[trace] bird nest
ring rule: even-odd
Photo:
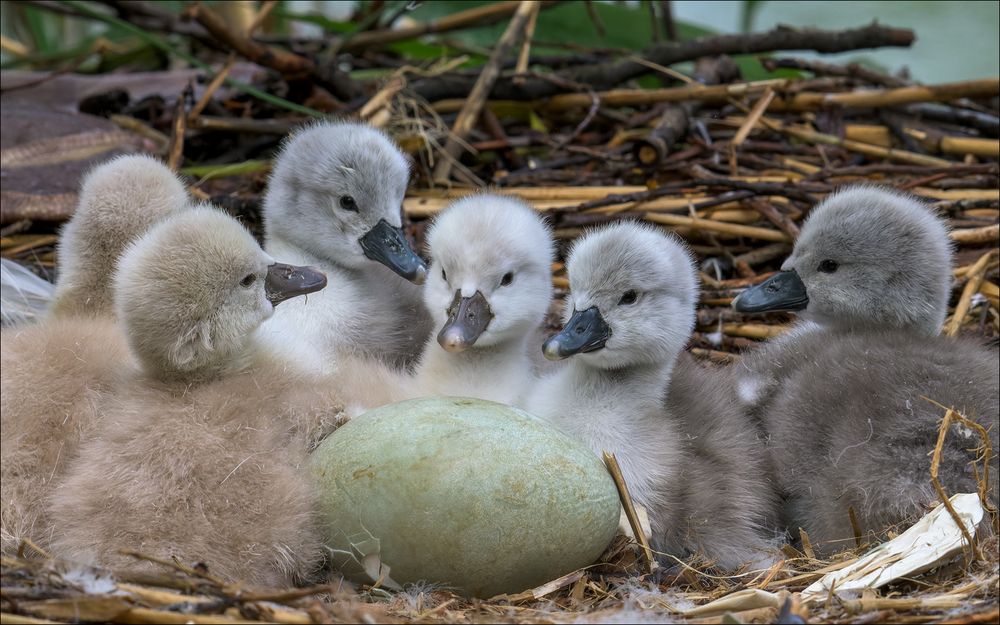
[[[531,3],[504,3],[506,8],[463,11],[448,29],[514,16],[492,55],[473,73],[449,59],[417,64],[379,47],[394,31],[376,29],[339,42],[340,51],[303,47],[293,52],[249,41],[213,17],[212,8],[198,4],[177,34],[215,42],[199,54],[218,65],[193,91],[184,91],[193,73],[164,72],[160,78],[94,77],[79,108],[109,117],[107,121],[74,114],[64,125],[47,122],[4,146],[0,252],[51,279],[55,275],[57,227],[73,213],[78,175],[116,150],[153,149],[189,179],[191,192],[228,210],[260,234],[260,199],[274,150],[289,131],[317,112],[352,116],[386,129],[413,158],[413,180],[403,206],[408,232],[420,245],[428,219],[454,199],[484,184],[524,198],[548,216],[563,259],[570,243],[587,228],[620,219],[643,219],[684,237],[700,261],[701,295],[690,353],[715,362],[732,363],[789,328],[789,315],[744,316],[728,307],[735,294],[774,275],[813,206],[841,185],[872,182],[916,194],[948,220],[956,253],[950,313],[943,331],[995,345],[1000,334],[1000,140],[1000,81],[996,78],[929,86],[855,65],[837,65],[772,54],[784,50],[838,51],[912,43],[913,32],[877,25],[846,31],[775,31],[659,44],[639,53],[573,51],[560,57],[530,57],[531,35],[519,45],[526,62],[510,70],[503,62],[532,18],[515,8]],[[222,582],[211,575],[211,564],[160,560],[162,573],[141,575],[81,567],[26,543],[18,556],[3,557],[0,603],[3,623],[68,622],[571,622],[587,621],[792,622],[995,622],[1000,616],[996,511],[986,510],[994,536],[930,571],[845,600],[832,592],[827,601],[803,603],[799,592],[827,573],[850,564],[885,537],[856,536],[854,545],[831,559],[817,558],[804,532],[770,569],[719,576],[697,559],[651,574],[640,550],[620,536],[597,564],[516,595],[473,601],[433,585],[398,592],[340,582],[309,588],[263,589]],[[6,121],[19,103],[30,108],[29,118],[58,117],[44,103],[74,93],[60,73],[4,77]],[[171,32],[182,22],[159,18],[155,7],[130,17],[131,3],[115,3],[125,19],[135,17],[148,29]],[[549,323],[554,327],[569,284],[562,261],[551,272],[556,294]],[[373,81],[356,80],[339,70],[345,63],[392,70]],[[713,613],[690,610],[729,595],[735,602]],[[739,72],[750,60],[769,75],[746,81]],[[660,78],[660,89],[639,88],[633,81],[649,73]],[[258,66],[223,61],[218,50],[233,50]],[[156,102],[136,94],[152,84],[165,91]],[[223,85],[233,75],[256,91]],[[694,61],[687,74],[669,66]],[[70,179],[66,190],[51,186]]]

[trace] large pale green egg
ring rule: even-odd
[[[333,550],[335,564],[354,580],[368,582],[384,574],[383,584],[425,581],[446,584],[467,594],[482,597],[525,590],[595,562],[615,534],[619,517],[619,502],[615,485],[599,458],[588,448],[527,413],[505,405],[476,399],[440,397],[412,400],[384,406],[355,418],[328,437],[312,456],[312,472],[317,481],[328,546]]]

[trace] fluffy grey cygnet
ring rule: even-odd
[[[782,265],[782,272],[764,283],[741,294],[733,306],[740,310],[753,313],[760,308],[798,311],[800,316],[825,328],[842,329],[899,329],[926,336],[937,336],[947,313],[947,303],[951,286],[952,249],[945,224],[913,196],[878,187],[863,185],[841,189],[812,210],[790,256]]]
[[[401,229],[401,206],[410,174],[405,157],[384,132],[364,124],[345,122],[327,122],[310,125],[289,138],[276,162],[264,200],[263,211],[267,252],[290,263],[317,266],[327,274],[331,286],[323,292],[286,304],[262,332],[276,349],[284,349],[302,362],[309,361],[316,370],[332,370],[341,354],[367,355],[392,365],[409,366],[415,362],[431,328],[420,299],[419,284],[426,279],[426,265],[412,250]]]
[[[694,327],[698,285],[690,254],[682,244],[650,227],[633,223],[621,223],[589,233],[575,243],[567,263],[571,292],[566,298],[565,329],[545,343],[544,351],[550,359],[570,358],[565,366],[536,385],[527,402],[527,409],[587,444],[597,455],[606,450],[616,455],[633,498],[649,512],[655,549],[679,557],[699,551],[727,570],[768,559],[773,536],[767,529],[775,507],[770,485],[762,478],[762,451],[751,425],[728,398],[729,389],[681,353]]]
[[[149,569],[151,565],[120,554],[125,547],[163,558],[177,557],[183,562],[204,562],[217,577],[280,588],[311,575],[322,558],[322,542],[314,514],[314,492],[306,465],[307,451],[323,429],[332,430],[340,420],[339,399],[319,376],[304,372],[257,342],[255,332],[285,299],[317,290],[326,284],[322,274],[312,269],[276,263],[238,222],[220,212],[207,207],[192,209],[158,224],[123,255],[116,276],[116,309],[141,370],[122,379],[114,394],[101,402],[102,427],[86,441],[52,497],[53,549],[64,558],[128,569]]]
[[[534,210],[519,199],[486,193],[469,196],[454,203],[435,219],[427,238],[432,261],[424,296],[425,303],[435,323],[434,337],[429,338],[415,376],[416,395],[431,394],[469,396],[512,404],[520,402],[533,380],[532,363],[528,350],[538,348],[528,343],[544,319],[552,296],[551,267],[554,251],[550,230]]]
[[[951,272],[951,246],[944,223],[914,197],[877,187],[861,186],[835,193],[814,209],[780,275],[741,294],[733,307],[747,312],[785,309],[804,310],[808,322],[740,363],[739,393],[767,430],[771,462],[785,497],[789,529],[805,528],[820,553],[854,545],[849,509],[853,508],[864,531],[880,532],[891,524],[912,520],[939,501],[929,477],[930,458],[944,411],[924,397],[954,408],[987,428],[994,453],[990,460],[989,497],[997,501],[997,415],[1000,410],[998,355],[970,342],[936,336],[947,312]],[[972,429],[955,425],[946,440],[939,477],[948,493],[977,492],[968,449],[980,444]]]

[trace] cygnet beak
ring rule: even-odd
[[[583,311],[574,311],[571,317],[560,332],[546,341],[543,346],[543,353],[548,360],[560,360],[579,353],[586,353],[602,349],[612,334],[611,328],[606,322],[595,305]]]
[[[265,282],[265,291],[267,299],[275,306],[288,299],[321,290],[327,285],[327,278],[323,273],[312,267],[291,265],[280,263],[269,265]]]
[[[771,311],[793,311],[805,309],[809,301],[806,287],[794,270],[779,272],[763,282],[744,291],[732,301],[732,308],[738,312],[755,313]]]
[[[401,228],[390,225],[385,219],[381,219],[375,226],[359,239],[360,244],[366,257],[383,264],[402,277],[416,284],[422,284],[426,281],[427,271],[426,264],[412,249],[406,239]]]
[[[488,302],[482,292],[478,291],[470,298],[461,298],[461,291],[456,291],[455,296],[448,310],[448,318],[437,337],[438,342],[448,352],[461,352],[471,347],[486,329],[493,318],[493,314]]]

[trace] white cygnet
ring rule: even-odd
[[[429,339],[416,371],[415,394],[468,396],[511,404],[519,404],[533,380],[529,343],[546,315],[552,295],[551,266],[554,250],[550,231],[538,214],[521,200],[496,194],[485,193],[470,196],[455,202],[436,218],[428,234],[429,251],[433,260],[423,298],[434,323],[434,337]]]

